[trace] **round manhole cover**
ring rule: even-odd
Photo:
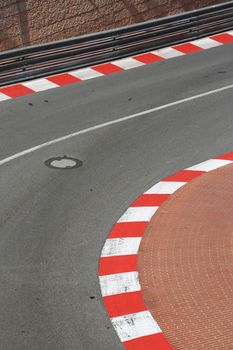
[[[58,169],[67,169],[67,170],[79,167],[83,164],[81,160],[66,156],[61,156],[57,157],[54,157],[49,159],[44,162],[47,167]]]

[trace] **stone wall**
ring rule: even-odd
[[[0,0],[0,50],[4,50],[29,45],[43,43],[79,35],[118,27],[151,19],[165,16],[191,10],[209,5],[225,2],[225,0],[121,0]]]

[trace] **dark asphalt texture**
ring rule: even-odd
[[[122,348],[103,307],[98,281],[98,262],[104,242],[111,227],[137,196],[158,181],[172,173],[233,149],[233,89],[159,111],[146,116],[94,131],[37,151],[0,167],[0,348],[6,350],[118,350]],[[233,83],[233,43],[194,54],[165,61],[77,84],[43,92],[0,103],[0,159],[36,145],[78,130],[178,100]],[[84,161],[82,167],[71,170],[57,170],[46,167],[43,161],[61,155],[67,155]]]

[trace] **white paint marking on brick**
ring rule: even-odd
[[[131,57],[128,58],[125,58],[114,61],[113,63],[121,68],[126,69],[124,70],[135,68],[141,66],[142,66],[145,64]]]
[[[166,181],[162,181],[152,186],[147,192],[146,190],[145,194],[171,194],[173,193],[186,184],[188,182],[176,182],[170,181],[172,182]]]
[[[31,89],[32,90],[37,92],[42,91],[59,87],[60,86],[44,78],[40,78],[42,79],[38,79],[23,83],[24,86]]]
[[[171,47],[167,47],[169,48],[164,48],[153,51],[151,52],[162,57],[165,59],[168,59],[173,58],[179,56],[185,55],[185,54]]]
[[[121,238],[107,239],[103,248],[102,252],[101,257],[106,257],[117,256],[128,255],[137,254],[141,240],[141,238],[140,237],[130,238]]]
[[[119,222],[145,222],[150,221],[151,218],[158,209],[158,206],[154,206],[156,207],[131,207],[127,209],[127,210],[121,217],[118,221]]]
[[[160,333],[162,332],[156,321],[153,318],[149,311],[143,311],[141,312],[115,317],[111,319],[113,326],[119,337],[122,342],[126,342],[137,338],[154,334]]]
[[[204,49],[208,49],[214,47],[222,45],[221,43],[216,41],[212,39],[207,37],[208,38],[197,39],[199,40],[192,41],[192,45],[193,44],[199,47]]]
[[[233,163],[233,161],[229,160],[217,159],[211,159],[206,161],[205,161],[194,166],[188,168],[185,170],[207,171],[205,172],[207,172],[221,167],[225,165]]]
[[[102,295],[104,296],[108,296],[137,291],[141,290],[140,283],[139,285],[138,272],[136,271],[132,271],[134,272],[129,272],[99,276]]]
[[[226,32],[226,33],[233,36],[233,30],[229,31]]]
[[[84,69],[80,69],[69,72],[69,74],[73,76],[82,80],[87,80],[99,77],[105,75],[91,68],[82,68]]]
[[[6,100],[11,99],[11,97],[6,95],[5,94],[0,92],[0,101],[2,101]]]

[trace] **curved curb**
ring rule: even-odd
[[[205,173],[229,164],[233,163],[233,151],[217,157],[187,168],[168,177],[156,184],[136,199],[117,222],[109,234],[102,251],[99,264],[99,278],[101,291],[106,309],[111,320],[114,328],[124,346],[128,350],[147,350],[151,349],[158,350],[171,350],[173,349],[163,334],[159,326],[144,303],[137,268],[137,260],[140,243],[149,222],[158,209],[168,197],[180,188],[197,177]]]
[[[11,85],[3,87],[0,87],[0,102],[14,98],[31,94],[63,86],[68,85],[111,74],[153,63],[159,61],[165,60],[176,57],[190,54],[223,45],[228,44],[233,42],[233,30],[224,32],[188,42],[186,42],[172,46],[163,48],[133,56],[115,60],[113,61],[85,68],[78,69],[72,71],[43,78],[39,78],[21,83]]]

